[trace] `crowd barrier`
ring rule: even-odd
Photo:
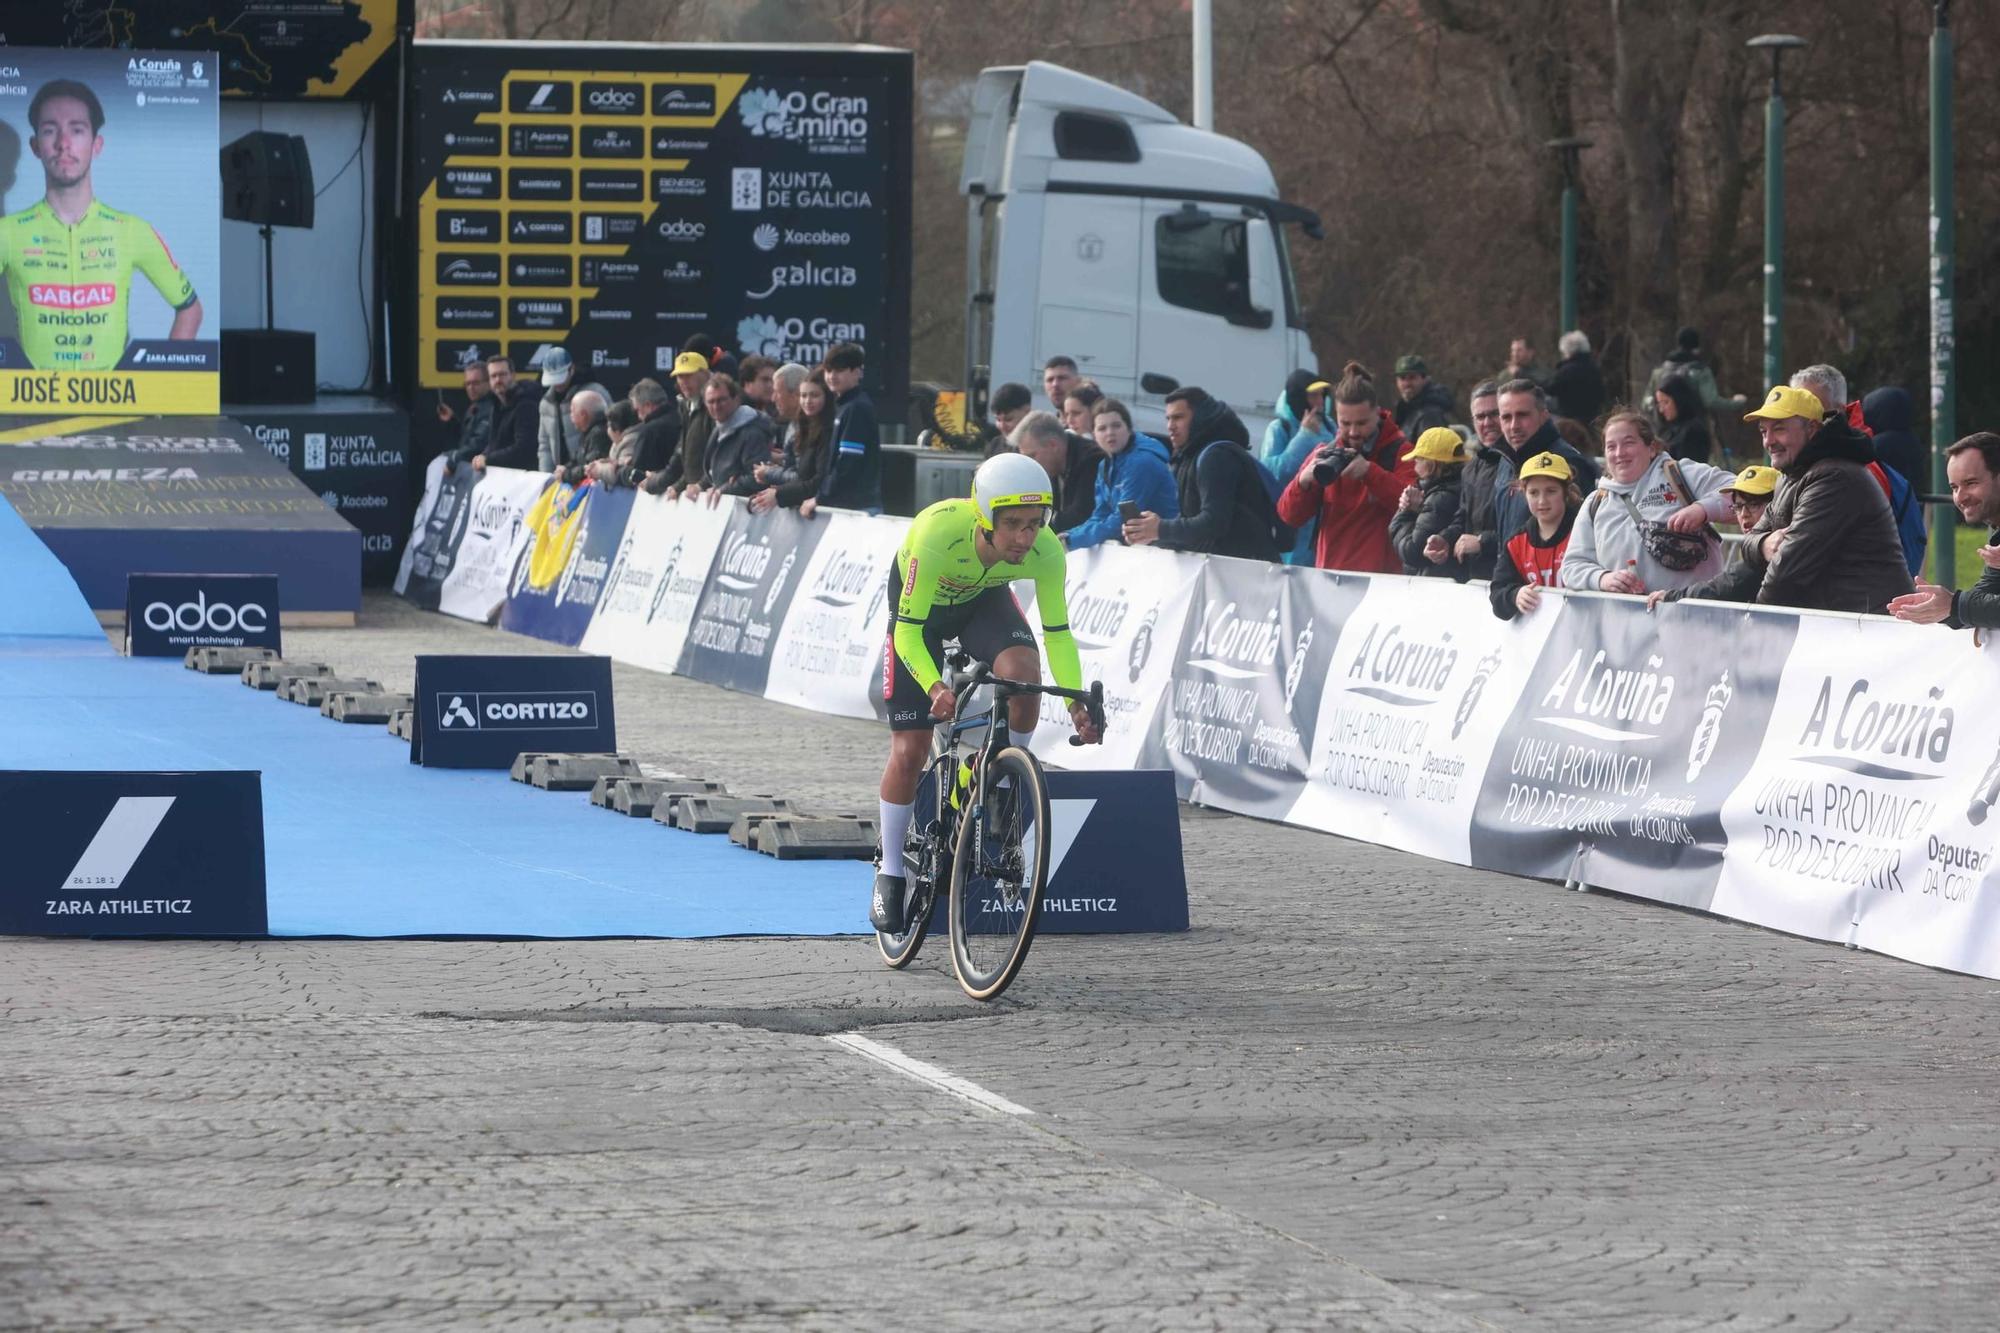
[[[1049,762],[1072,768],[1169,768],[1187,801],[1341,834],[1460,864],[1599,887],[1960,971],[2000,977],[2000,890],[1993,859],[2000,832],[2000,659],[1981,635],[1896,621],[1686,602],[1648,613],[1636,599],[1570,593],[1511,623],[1493,617],[1482,585],[1325,571],[1110,546],[1071,556],[1068,614],[1088,678],[1104,680],[1111,730],[1103,748],[1073,749],[1055,705],[1035,744]],[[545,500],[548,478],[497,470],[448,476],[434,463],[397,590],[451,614],[490,619],[611,657],[840,716],[879,717],[887,567],[908,521],[832,510],[814,518],[611,492]]]

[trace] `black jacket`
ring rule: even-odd
[[[879,426],[872,397],[858,386],[841,395],[837,402],[834,427],[828,446],[829,452],[818,496],[820,505],[877,512],[881,509],[880,446]]]
[[[1090,519],[1095,507],[1097,473],[1104,454],[1093,442],[1066,430],[1066,467],[1058,489],[1058,502],[1051,526],[1056,533],[1066,532]]]
[[[802,447],[798,441],[803,417],[788,430],[784,453],[784,473],[775,483],[777,505],[797,509],[805,500],[816,497],[821,485],[830,448],[832,423],[830,417],[820,421],[817,441]]]
[[[1452,578],[1461,580],[1465,577],[1463,565],[1451,554],[1441,565],[1432,562],[1422,553],[1427,542],[1432,535],[1443,537],[1447,531],[1457,529],[1461,506],[1463,467],[1450,466],[1417,483],[1424,496],[1420,507],[1413,511],[1398,510],[1389,521],[1390,540],[1409,575]]]
[[[1429,380],[1414,399],[1396,401],[1390,410],[1392,418],[1407,440],[1414,443],[1423,431],[1432,427],[1450,425],[1454,415],[1453,397],[1447,387],[1434,380]]]
[[[611,449],[610,433],[601,418],[589,427],[581,436],[578,458],[560,468],[557,475],[568,484],[576,485],[586,477],[589,464],[609,457]]]
[[[1551,416],[1517,452],[1503,439],[1493,451],[1498,458],[1489,475],[1487,498],[1491,507],[1482,514],[1481,526],[1467,529],[1481,536],[1481,557],[1491,556],[1495,569],[1502,549],[1513,536],[1533,524],[1524,499],[1512,488],[1521,464],[1543,452],[1552,452],[1567,460],[1580,491],[1587,495],[1596,487],[1599,469],[1559,436]]]
[[[1505,462],[1505,455],[1499,450],[1475,444],[1468,448],[1469,460],[1461,474],[1461,502],[1458,520],[1445,534],[1448,543],[1455,548],[1459,537],[1467,533],[1481,535],[1481,551],[1460,566],[1464,578],[1489,579],[1497,577],[1499,549],[1495,503],[1495,483],[1498,472]]]
[[[1588,352],[1562,358],[1549,382],[1547,391],[1554,400],[1550,409],[1560,416],[1587,423],[1595,421],[1603,410],[1606,393],[1599,367]]]
[[[1161,520],[1159,530],[1160,547],[1276,562],[1281,554],[1273,533],[1276,509],[1248,447],[1248,431],[1238,416],[1226,405],[1211,398],[1198,409],[1190,423],[1190,441],[1206,441],[1175,452],[1171,462],[1179,496],[1181,517]]]
[[[1656,391],[1665,394],[1675,403],[1675,420],[1660,422],[1660,435],[1673,459],[1708,463],[1713,453],[1713,440],[1706,406],[1696,385],[1685,377],[1677,374],[1663,378]]]
[[[470,403],[462,417],[459,442],[448,460],[453,467],[469,462],[475,456],[489,453],[492,442],[496,403],[490,392],[476,402]]]
[[[774,439],[770,419],[747,403],[740,403],[735,413],[715,429],[706,447],[698,480],[706,487],[734,495],[750,495],[762,487],[753,477],[755,465],[773,461]]]
[[[1984,569],[1974,587],[1954,592],[1951,612],[1945,623],[1952,628],[2000,628],[2000,570],[1989,566]],[[2000,545],[2000,528],[1996,528],[1989,536],[1989,545]]]
[[[496,405],[490,428],[490,436],[485,452],[487,465],[533,471],[537,465],[537,440],[539,421],[539,401],[517,385],[510,399],[502,402],[497,393],[488,396]]]
[[[636,485],[649,475],[666,468],[677,459],[681,423],[673,409],[668,405],[632,427],[622,444],[630,459],[621,470],[619,480],[625,485]]]
[[[1895,520],[1881,485],[1866,465],[1875,458],[1871,441],[1838,413],[1825,421],[1782,473],[1781,483],[1763,519],[1748,534],[1743,557],[1759,572],[1761,583],[1755,598],[1759,603],[1853,613],[1885,614],[1887,601],[1914,590]],[[1760,537],[1782,528],[1788,531],[1774,563],[1765,561]]]
[[[1873,436],[1876,459],[1884,466],[1902,474],[1914,490],[1921,492],[1925,489],[1923,476],[1925,456],[1924,445],[1911,429],[1913,406],[1910,394],[1901,388],[1890,386],[1873,390],[1863,400],[1864,419]]]

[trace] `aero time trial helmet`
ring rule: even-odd
[[[973,478],[972,495],[976,508],[978,526],[987,530],[993,529],[995,511],[1002,508],[1021,506],[1039,507],[1047,511],[1053,507],[1053,495],[1049,477],[1040,464],[1022,453],[1005,453],[994,456],[980,465]]]

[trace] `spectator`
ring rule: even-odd
[[[1783,479],[1761,523],[1746,536],[1743,553],[1761,577],[1755,600],[1765,604],[1873,614],[1883,614],[1891,600],[1914,589],[1887,496],[1866,466],[1874,456],[1869,440],[1840,414],[1827,414],[1818,396],[1806,389],[1777,385],[1746,419],[1756,421],[1766,449]]]
[[[1327,397],[1333,385],[1315,377],[1315,372],[1297,369],[1288,377],[1278,405],[1278,414],[1268,427],[1257,459],[1276,479],[1293,477],[1311,453],[1335,437],[1331,421],[1332,409]],[[1316,518],[1295,527],[1292,548],[1283,555],[1286,563],[1311,566],[1316,555],[1318,526]]]
[[[798,363],[787,363],[773,371],[773,417],[776,427],[776,455],[772,461],[758,464],[753,470],[754,478],[767,490],[775,485],[774,475],[790,470],[790,463],[798,429],[800,412],[800,391],[807,375],[806,368]],[[768,508],[775,500],[774,496],[761,505],[753,504],[756,509]],[[761,489],[753,494],[753,501],[764,493]]]
[[[824,473],[834,426],[834,401],[821,370],[816,369],[802,379],[798,393],[799,411],[795,427],[787,437],[782,464],[761,470],[757,475],[766,487],[751,497],[751,508],[760,512],[775,505],[798,509],[802,517],[810,519],[817,508],[817,492]]]
[[[1085,549],[1110,540],[1123,540],[1120,505],[1128,502],[1169,519],[1179,516],[1179,503],[1167,447],[1151,436],[1135,433],[1127,406],[1107,397],[1095,404],[1092,435],[1104,458],[1096,472],[1094,505],[1089,518],[1068,531],[1063,542],[1071,550]]]
[[[1061,406],[1061,415],[1064,427],[1077,437],[1087,440],[1091,437],[1094,426],[1094,409],[1104,398],[1104,394],[1095,381],[1080,380],[1066,393]]]
[[[1839,369],[1828,364],[1818,363],[1794,372],[1789,381],[1790,386],[1812,392],[1820,401],[1825,412],[1843,414],[1851,426],[1866,433],[1866,427],[1861,405],[1848,399],[1846,378]]]
[[[1900,387],[1886,386],[1870,392],[1863,400],[1863,417],[1866,427],[1872,434],[1877,462],[1903,476],[1913,490],[1921,492],[1924,488],[1924,464],[1926,452],[1923,444],[1911,429],[1913,406],[1910,394]]]
[[[1892,599],[1888,607],[1895,616],[1916,623],[1943,623],[1952,628],[2000,629],[2000,434],[1981,432],[1960,439],[1946,450],[1947,476],[1954,504],[1967,526],[1989,528],[1989,541],[1976,552],[1984,567],[1974,587],[1957,591],[1920,580],[1915,591]]]
[[[711,371],[736,375],[739,368],[736,358],[726,349],[717,344],[707,332],[698,332],[689,336],[684,342],[681,349],[683,353],[691,352],[702,357],[705,364]],[[700,395],[696,396],[696,407],[701,408]]]
[[[1712,411],[1719,407],[1737,405],[1746,401],[1742,395],[1724,397],[1719,391],[1714,373],[1702,358],[1700,333],[1692,327],[1682,327],[1677,334],[1677,346],[1651,374],[1647,388],[1647,402],[1653,402],[1663,380],[1672,375],[1679,374],[1694,386],[1705,409]]]
[[[833,446],[817,497],[819,505],[861,510],[870,513],[881,513],[879,429],[872,397],[860,386],[865,372],[865,353],[861,345],[841,341],[828,350],[824,365],[824,378],[836,401]]]
[[[677,492],[694,479],[702,464],[715,423],[707,411],[704,392],[712,372],[709,361],[698,351],[681,351],[672,365],[676,394],[672,415],[675,437],[667,460],[646,478],[642,487],[650,494]]]
[[[1648,419],[1637,411],[1619,411],[1607,420],[1605,430],[1605,472],[1573,531],[1561,569],[1562,585],[1571,589],[1642,595],[1654,590],[1680,588],[1715,576],[1723,566],[1723,545],[1712,524],[1728,515],[1728,505],[1720,490],[1732,480],[1729,474],[1703,463],[1672,460]]]
[[[620,448],[614,448],[612,465],[592,473],[609,485],[639,486],[652,474],[675,460],[678,443],[678,420],[670,408],[671,397],[657,380],[647,377],[635,382],[628,397],[636,418]]]
[[[1714,449],[1705,403],[1693,381],[1680,374],[1670,374],[1659,381],[1651,399],[1655,418],[1670,455],[1679,460],[1707,463],[1712,457]]]
[[[608,406],[605,394],[596,388],[586,388],[578,391],[570,397],[568,404],[569,419],[579,439],[577,454],[555,471],[558,479],[569,485],[577,485],[587,478],[591,465],[609,457],[611,443],[606,423]]]
[[[1578,329],[1563,333],[1558,342],[1560,360],[1546,387],[1552,399],[1552,409],[1558,416],[1587,424],[1595,422],[1604,409],[1606,395],[1601,373],[1593,357],[1589,338]]]
[[[458,441],[447,459],[447,469],[453,469],[489,451],[496,405],[491,396],[489,372],[484,362],[472,359],[462,367],[467,406],[461,415],[440,400],[438,411],[440,420],[447,422],[457,419],[460,424]]]
[[[1602,443],[1596,439],[1587,425],[1572,418],[1552,415],[1558,436],[1581,456],[1595,460],[1602,455]],[[1553,399],[1551,409],[1553,414]]]
[[[1262,474],[1249,450],[1248,430],[1233,410],[1198,387],[1188,386],[1171,391],[1166,398],[1166,418],[1180,512],[1176,519],[1149,510],[1122,525],[1127,544],[1157,544],[1164,548],[1276,562],[1280,556],[1273,505]]]
[[[1450,426],[1439,425],[1426,430],[1403,460],[1412,464],[1417,482],[1403,490],[1389,524],[1389,537],[1407,575],[1463,578],[1463,570],[1444,534],[1458,525],[1460,517],[1461,484],[1466,458],[1463,440]]]
[[[1496,396],[1500,432],[1486,498],[1468,506],[1469,520],[1481,524],[1464,535],[1478,538],[1472,556],[1461,554],[1460,560],[1475,572],[1483,559],[1491,570],[1501,550],[1531,521],[1521,492],[1513,485],[1520,463],[1541,453],[1553,453],[1564,458],[1580,491],[1595,490],[1598,472],[1594,464],[1562,439],[1547,409],[1546,393],[1530,379],[1517,379],[1498,385]]]
[[[989,410],[992,421],[1002,440],[1010,436],[1022,417],[1032,408],[1032,395],[1028,387],[1017,382],[1006,382],[995,388],[989,403]]]
[[[714,424],[703,454],[699,474],[692,477],[682,495],[691,499],[707,491],[725,495],[753,495],[759,488],[754,469],[773,460],[775,438],[770,418],[747,401],[737,380],[727,374],[711,373],[704,388],[704,408]]]
[[[741,389],[741,401],[775,423],[774,380],[777,363],[771,359],[755,353],[741,358],[735,377]]]
[[[615,486],[618,476],[630,466],[636,445],[637,412],[628,397],[613,403],[606,410],[605,423],[609,441],[607,458],[590,463],[585,471],[589,479],[607,487]]]
[[[1054,414],[1037,410],[1022,417],[1009,441],[1015,450],[1031,457],[1049,474],[1056,499],[1049,527],[1056,533],[1063,534],[1087,520],[1094,509],[1098,469],[1103,455],[1094,444],[1069,431]]]
[[[1527,526],[1509,540],[1498,557],[1488,592],[1494,614],[1505,621],[1537,610],[1545,588],[1561,587],[1560,572],[1583,496],[1575,482],[1570,464],[1561,456],[1543,452],[1521,466],[1519,481],[1515,484],[1531,517]]]
[[[1338,432],[1334,440],[1312,453],[1278,495],[1277,512],[1282,522],[1297,526],[1316,516],[1319,524],[1315,563],[1322,568],[1385,573],[1400,573],[1403,565],[1389,539],[1388,524],[1405,489],[1416,481],[1414,467],[1401,456],[1407,443],[1389,411],[1380,408],[1371,375],[1359,363],[1349,362],[1331,393]]]
[[[483,471],[489,465],[533,471],[536,465],[539,415],[536,405],[517,382],[511,360],[503,355],[487,359],[486,368],[491,400],[494,406],[489,442],[485,451],[470,459],[474,469]]]
[[[1752,601],[1761,582],[1761,575],[1744,557],[1742,542],[1738,542],[1725,559],[1724,567],[1719,574],[1683,588],[1655,590],[1647,593],[1647,607],[1650,612],[1662,602],[1689,599],[1742,602]],[[1743,469],[1722,491],[1740,531],[1747,532],[1761,520],[1769,505],[1779,477],[1775,468],[1753,464]]]
[[[1483,540],[1481,534],[1496,532],[1495,497],[1501,468],[1508,458],[1499,425],[1498,386],[1495,381],[1483,381],[1473,389],[1469,405],[1474,435],[1461,485],[1461,519],[1459,527],[1444,534],[1467,578],[1486,579],[1497,577],[1499,542]]]
[[[1547,377],[1537,364],[1537,354],[1529,339],[1518,336],[1511,340],[1508,363],[1496,378],[1502,383],[1517,379],[1527,379],[1545,388]]]
[[[1043,389],[1056,413],[1061,413],[1063,401],[1072,386],[1080,379],[1077,364],[1073,358],[1065,355],[1055,355],[1046,360],[1043,372]]]
[[[1394,374],[1399,398],[1390,411],[1399,431],[1408,439],[1418,439],[1428,428],[1450,426],[1455,414],[1451,394],[1445,386],[1430,379],[1425,359],[1416,355],[1404,355],[1395,363]]]
[[[593,392],[601,403],[612,401],[609,391],[596,382],[576,383],[572,358],[565,348],[558,346],[549,350],[543,358],[540,371],[544,391],[539,405],[536,468],[544,472],[555,472],[582,459],[582,430],[576,426],[571,404],[576,396],[585,391]]]

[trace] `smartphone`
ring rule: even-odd
[[[1138,505],[1134,501],[1127,500],[1119,502],[1119,513],[1123,522],[1130,522],[1135,521],[1140,517],[1141,511]]]

